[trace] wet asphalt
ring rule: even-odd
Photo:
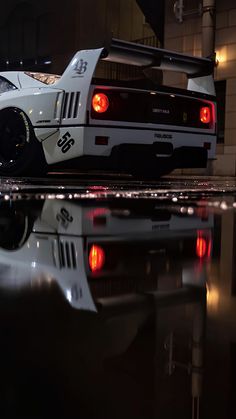
[[[130,176],[118,176],[101,174],[55,173],[43,178],[1,178],[0,186],[0,418],[44,418],[48,417],[110,419],[199,418],[232,419],[236,417],[235,397],[236,389],[236,179],[228,178],[165,177],[158,181],[135,180]]]

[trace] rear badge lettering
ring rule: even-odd
[[[87,70],[88,62],[82,59],[81,59],[79,60],[75,63],[75,64],[73,68],[76,74],[81,77]]]
[[[62,153],[67,153],[70,149],[75,143],[75,141],[71,136],[71,135],[68,131],[58,140],[57,144],[61,149]]]
[[[170,110],[169,109],[165,109],[153,108],[152,111],[154,113],[169,114],[170,114]]]
[[[154,136],[155,138],[162,139],[171,139],[174,137],[170,134],[163,134],[155,133]]]

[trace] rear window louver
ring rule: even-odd
[[[64,241],[60,241],[60,252],[59,257],[60,255],[60,267],[63,268],[76,269],[77,265],[76,255],[76,251],[75,246],[73,242],[66,241],[62,240]]]
[[[74,119],[78,117],[79,109],[79,102],[80,92],[66,92],[65,94],[62,111],[62,118],[65,119]]]

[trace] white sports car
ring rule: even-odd
[[[0,72],[0,175],[6,176],[36,173],[46,169],[48,165],[77,158],[78,168],[82,165],[97,168],[111,168],[154,177],[169,172],[175,168],[190,167],[205,167],[208,159],[214,158],[216,142],[216,105],[214,84],[212,74],[214,66],[214,61],[113,39],[109,48],[82,50],[77,52],[62,76],[20,71]],[[147,68],[158,68],[185,72],[188,78],[188,90],[177,89],[160,86],[153,90],[147,90],[131,87],[126,84],[94,80],[94,73],[99,60],[103,60],[138,66],[143,69]]]

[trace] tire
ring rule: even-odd
[[[36,217],[34,219],[28,208],[20,202],[3,202],[1,206],[0,213],[0,248],[6,250],[11,251],[20,249],[24,245],[32,231],[33,227],[33,223]]]
[[[16,108],[8,108],[0,112],[0,176],[40,175],[44,174],[47,167],[43,151],[42,146],[35,137],[32,125],[28,118],[24,113],[24,112]]]

